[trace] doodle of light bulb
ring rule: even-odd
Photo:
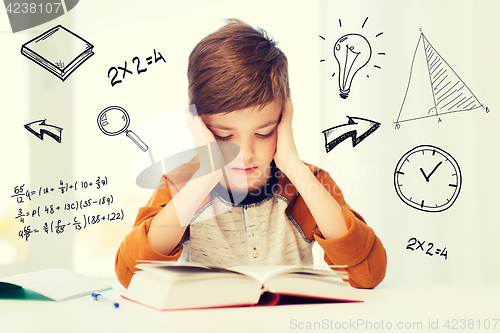
[[[371,47],[366,38],[359,34],[351,33],[343,36],[338,39],[334,46],[333,51],[334,56],[338,63],[339,67],[339,87],[340,95],[344,100],[348,97],[353,79],[357,72],[367,64],[371,58],[372,52]]]

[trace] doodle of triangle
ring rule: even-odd
[[[402,105],[396,123],[430,117],[436,117],[448,113],[473,110],[480,107],[484,107],[478,100],[472,92],[443,58],[439,54],[423,34],[421,34],[413,58],[408,85]]]
[[[473,110],[482,106],[470,89],[465,84],[456,73],[438,53],[423,35],[423,42],[426,53],[426,57],[428,65],[428,69],[434,96],[436,110],[438,114],[448,113],[452,112]]]
[[[419,119],[433,114],[434,108],[434,102],[432,90],[429,79],[428,70],[422,35],[421,35],[419,39],[413,56],[407,88],[396,123],[401,122]]]

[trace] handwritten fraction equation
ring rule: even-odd
[[[19,205],[30,203],[29,209],[24,207],[19,207],[15,220],[23,224],[22,228],[17,235],[27,241],[32,234],[42,233],[51,234],[62,234],[68,229],[73,227],[76,230],[81,230],[104,221],[120,221],[124,219],[124,213],[123,209],[112,208],[115,198],[112,194],[102,193],[102,189],[109,185],[108,177],[98,176],[91,181],[81,181],[67,182],[60,180],[58,186],[42,186],[30,190],[26,184],[18,185],[14,187],[14,194],[10,196],[14,198]],[[68,200],[67,192],[75,191],[79,191],[83,194],[90,190],[99,191],[98,195],[88,195],[85,199]],[[62,197],[61,203],[53,204],[36,205],[36,199],[47,195],[59,198]],[[79,212],[80,214],[73,216],[72,221],[66,214],[63,219],[56,215],[64,211],[69,212]],[[83,209],[86,213],[80,213]],[[37,220],[42,218],[42,222]]]
[[[18,214],[16,217],[21,223],[25,223],[25,218],[30,217],[42,217],[42,214],[51,215],[61,210],[77,210],[91,207],[97,205],[111,205],[114,200],[113,195],[108,196],[110,197],[104,196],[99,198],[95,200],[91,198],[84,200],[80,199],[73,202],[62,204],[64,205],[52,205],[38,206],[34,209],[29,210],[24,212],[22,208],[18,208]]]
[[[113,212],[105,214],[89,215],[83,214],[83,221],[75,216],[72,222],[67,223],[63,223],[60,219],[56,221],[44,222],[41,230],[47,234],[62,234],[66,230],[65,228],[70,226],[74,226],[75,230],[80,230],[84,229],[88,226],[96,224],[103,221],[107,221],[124,220],[124,213],[122,209],[117,212]],[[31,234],[40,232],[40,229],[32,229],[30,225],[25,225],[23,229],[19,231],[18,235],[27,241]]]
[[[97,189],[100,189],[108,184],[108,180],[107,177],[102,178],[98,176],[95,181],[76,181],[72,183],[65,182],[62,180],[60,180],[59,185],[54,187],[44,187],[40,186],[39,188],[35,190],[25,189],[26,184],[19,185],[14,187],[14,193],[11,197],[16,199],[18,204],[24,203],[24,199],[31,201],[34,196],[40,196],[48,194],[58,190],[62,195],[70,190],[78,191],[76,190],[80,189],[84,189],[93,187]]]
[[[434,243],[430,242],[427,245],[425,249],[424,246],[426,242],[427,241],[420,241],[416,238],[413,237],[408,240],[408,244],[405,248],[412,251],[416,251],[420,250],[426,254],[432,257],[432,256],[437,255],[444,257],[445,260],[447,260],[447,250],[445,246],[443,249],[436,248],[438,249],[434,249]]]
[[[133,70],[135,70],[136,74],[139,75],[149,70],[147,66],[153,65],[153,60],[155,64],[161,60],[166,64],[166,61],[160,52],[154,49],[152,55],[145,58],[146,62],[146,65],[142,64],[141,66],[141,60],[138,56],[132,57],[132,63],[135,64],[135,68],[130,70],[127,66],[127,61],[125,61],[123,67],[117,66],[110,67],[107,73],[107,77],[111,80],[110,82],[112,87],[124,81],[127,74],[133,75],[134,74]],[[120,70],[122,74],[120,80],[119,76]]]

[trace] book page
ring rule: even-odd
[[[264,283],[264,282],[272,277],[280,275],[296,274],[311,275],[319,277],[329,277],[347,279],[348,277],[347,272],[337,271],[333,271],[329,269],[309,267],[293,265],[262,266],[253,265],[251,266],[240,266],[230,267],[231,270],[248,275]]]
[[[136,265],[136,268],[140,269],[146,273],[163,280],[175,280],[198,279],[200,280],[214,278],[218,278],[222,275],[227,276],[239,276],[244,274],[238,272],[222,268],[214,267],[209,267],[197,264],[172,262],[150,262]]]
[[[236,266],[229,269],[252,277],[263,283],[272,276],[281,274],[285,274],[295,270],[298,266],[290,265],[267,266],[250,265],[246,266]]]

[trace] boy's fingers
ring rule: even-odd
[[[287,103],[287,106],[286,106],[282,115],[282,120],[280,121],[285,123],[287,122],[291,122],[293,114],[293,107],[291,107],[291,105]]]
[[[290,113],[291,114],[293,115],[293,105],[291,95],[288,97],[287,104],[287,109]]]

